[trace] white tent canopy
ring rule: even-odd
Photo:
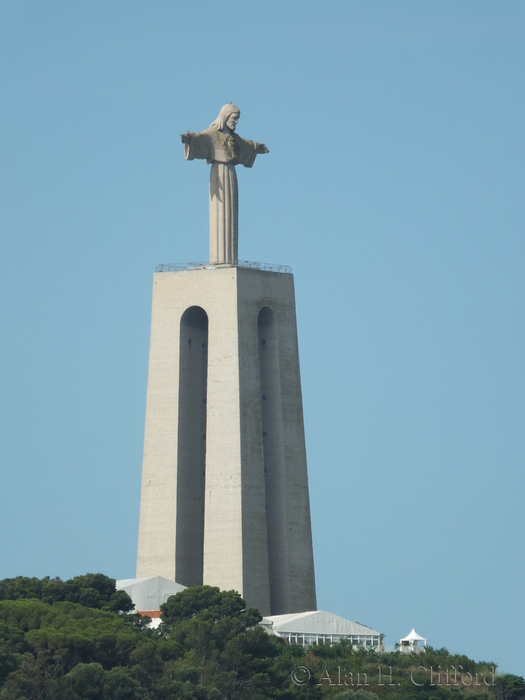
[[[417,642],[423,642],[425,647],[427,646],[427,639],[422,637],[416,632],[414,627],[411,632],[405,637],[400,640],[400,646],[408,646],[412,647],[417,646]]]

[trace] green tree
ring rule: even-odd
[[[77,664],[64,678],[65,683],[69,684],[76,696],[75,700],[102,700],[102,696],[104,688],[104,670],[101,664],[96,662],[87,664],[81,663]]]
[[[45,676],[43,671],[35,659],[31,654],[27,653],[20,657],[17,669],[12,672],[7,679],[0,694],[0,700],[44,700],[45,682]]]
[[[497,678],[497,684],[501,687],[504,700],[525,700],[525,678],[511,674],[505,674]]]
[[[363,689],[359,689],[355,690],[346,690],[337,693],[333,695],[334,700],[379,700],[379,696],[373,692],[367,691]]]
[[[0,581],[0,600],[36,599],[49,604],[57,602],[67,602],[78,603],[86,607],[109,610],[116,612],[128,612],[133,610],[134,606],[129,596],[123,591],[116,591],[116,581],[102,574],[87,574],[82,576],[78,576],[64,582],[59,578],[52,579],[48,577],[41,580],[35,578],[19,577]]]
[[[128,669],[120,667],[116,667],[105,673],[104,680],[104,687],[102,700],[141,700],[146,697],[145,693],[138,682],[133,679],[130,675]]]
[[[167,602],[161,605],[161,618],[164,623],[169,624],[190,620],[197,616],[201,619],[212,620],[216,621],[220,618],[237,618],[246,626],[252,626],[258,623],[262,618],[256,608],[246,609],[246,603],[236,591],[221,591],[218,587],[206,586],[198,586],[186,589],[169,598]]]
[[[304,648],[270,636],[256,623],[261,619],[257,610],[248,608],[238,593],[205,586],[186,590],[163,604],[163,622],[157,630],[146,628],[148,619],[126,612],[126,598],[118,599],[113,580],[96,573],[68,580],[19,578],[0,581],[0,700],[194,700],[323,700],[485,700],[525,700],[525,680],[513,675],[498,676],[495,687],[483,685],[483,678],[492,678],[492,665],[449,653],[446,649],[429,649],[419,654],[379,654],[366,650],[354,650],[348,642]],[[464,674],[478,674],[480,687],[444,686],[445,678],[453,679],[453,668]],[[409,675],[420,665],[440,670],[442,682],[432,688],[425,672],[420,671],[421,686],[416,686]],[[391,665],[395,687],[378,685],[378,665],[385,678]],[[309,674],[295,673],[301,666],[309,669]],[[295,683],[306,677],[304,684]]]

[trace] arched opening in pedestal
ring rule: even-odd
[[[267,530],[271,609],[273,614],[281,613],[286,608],[288,560],[286,533],[286,508],[285,461],[283,439],[283,427],[278,327],[276,313],[269,307],[265,306],[259,311],[258,322],[259,367],[260,373],[263,457],[264,463]]]
[[[176,545],[176,582],[186,586],[202,585],[203,578],[204,507],[206,458],[206,413],[207,391],[208,339],[208,316],[201,307],[193,306],[186,310],[182,316],[180,326],[178,438]]]

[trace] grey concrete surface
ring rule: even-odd
[[[228,266],[154,274],[154,283],[137,572],[137,577],[163,576],[183,585],[208,584],[236,590],[264,615],[316,610],[316,601],[293,280],[292,275]]]

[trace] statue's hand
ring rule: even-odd
[[[186,132],[180,136],[181,140],[181,142],[185,144],[189,144],[191,140],[191,136],[190,132]]]
[[[257,145],[257,153],[262,154],[270,153],[269,152],[269,150],[264,144],[260,143],[258,144]]]

